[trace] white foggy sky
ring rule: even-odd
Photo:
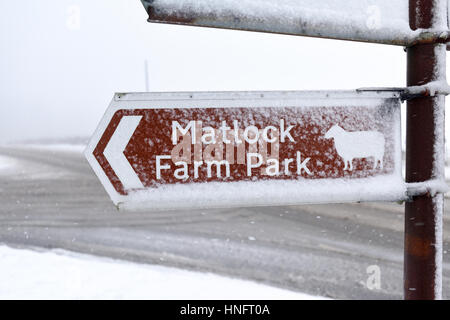
[[[145,91],[144,60],[148,59],[150,91],[260,90],[351,89],[370,86],[405,86],[406,55],[401,47],[299,37],[191,27],[151,24],[146,21],[147,15],[139,0],[21,0],[23,1],[0,1],[0,91],[1,97],[0,142],[47,137],[91,136],[115,92]],[[77,31],[68,27],[72,5],[80,8],[80,27]]]

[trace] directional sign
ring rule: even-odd
[[[250,0],[243,1],[227,0],[141,0],[149,16],[149,22],[176,24],[275,33],[369,42],[405,46],[409,46],[418,41],[431,42],[438,39],[442,42],[447,41],[449,34],[443,30],[435,34],[428,32],[422,34],[422,30],[411,30],[409,22],[409,11],[408,0],[377,0],[373,1],[355,0]]]
[[[115,204],[121,207],[154,209],[262,205],[385,200],[405,199],[405,187],[401,176],[400,101],[397,92],[366,92],[343,91],[339,92],[221,92],[199,93],[117,93],[84,153]]]

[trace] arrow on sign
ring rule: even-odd
[[[142,116],[123,116],[120,121],[120,122],[105,149],[103,153],[106,159],[123,185],[124,189],[129,189],[144,188],[144,187],[141,181],[125,156],[124,151],[141,120]]]

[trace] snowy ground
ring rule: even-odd
[[[57,143],[53,144],[31,144],[27,147],[30,147],[36,149],[37,149],[60,152],[75,152],[82,153],[86,147],[86,145],[82,144]]]
[[[204,297],[185,290],[200,287],[199,292],[210,298],[228,298],[219,295],[238,291],[237,299],[244,295],[243,285],[259,294],[250,298],[258,299],[263,289],[257,283],[271,284],[278,288],[338,299],[402,299],[403,243],[403,206],[391,203],[336,204],[328,205],[173,211],[148,214],[144,212],[121,215],[113,205],[81,153],[69,151],[83,146],[33,147],[29,145],[0,146],[0,161],[4,170],[0,169],[0,243],[15,248],[59,248],[67,250],[40,254],[35,258],[0,254],[0,299],[28,293],[21,298],[47,297],[52,293],[60,298],[79,297],[80,291],[85,295],[81,298],[101,297],[105,299],[115,297],[118,291],[125,298],[131,298],[145,291],[149,300],[157,290],[161,300],[170,288],[174,298],[200,298]],[[449,255],[450,201],[447,197],[444,218],[444,297],[450,297],[450,264]],[[379,265],[381,273],[381,288],[372,290],[368,288],[368,266]],[[106,262],[107,268],[133,270],[120,273],[92,267],[89,261]],[[142,268],[150,268],[147,277],[136,271]],[[80,259],[66,251],[88,254]],[[72,262],[65,264],[53,261],[61,257]],[[172,267],[196,271],[192,273],[173,269],[163,267]],[[44,262],[40,260],[49,254],[54,257]],[[219,284],[214,279],[225,279],[226,285]],[[117,260],[98,259],[91,256],[112,258]],[[229,278],[214,277],[209,273],[218,274]],[[252,282],[243,282],[230,279],[246,279]],[[229,289],[237,281],[242,285]],[[89,265],[80,270],[77,264]],[[126,260],[136,264],[117,262]],[[286,294],[275,294],[282,299]],[[123,268],[124,264],[136,268]],[[284,291],[297,296],[296,292]],[[173,289],[174,282],[180,286]],[[145,282],[144,276],[152,279]]]
[[[16,162],[14,159],[5,156],[1,156],[0,154],[0,173],[5,172],[9,172],[13,170],[15,166]]]
[[[46,252],[14,249],[4,246],[0,246],[0,299],[322,299],[322,298],[262,285],[252,282],[228,278],[206,273],[191,272],[173,268],[124,262],[122,261],[72,253],[62,250]],[[36,149],[61,152],[83,152],[85,145],[57,144],[47,145],[43,144],[30,146]],[[6,173],[16,170],[19,165],[16,160],[5,156],[0,156],[0,172]]]
[[[19,249],[14,249],[0,245],[0,299],[190,299],[324,299],[322,298],[284,290],[247,281],[228,278],[207,273],[194,272],[159,266],[130,263],[116,260],[72,253],[63,250],[41,252]]]

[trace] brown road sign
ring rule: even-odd
[[[86,150],[86,156],[116,205],[125,207],[162,209],[166,208],[296,204],[301,203],[395,200],[405,199],[405,188],[401,174],[400,111],[399,93],[393,92],[378,92],[332,91],[328,92],[213,92],[205,93],[140,93],[116,94]]]

